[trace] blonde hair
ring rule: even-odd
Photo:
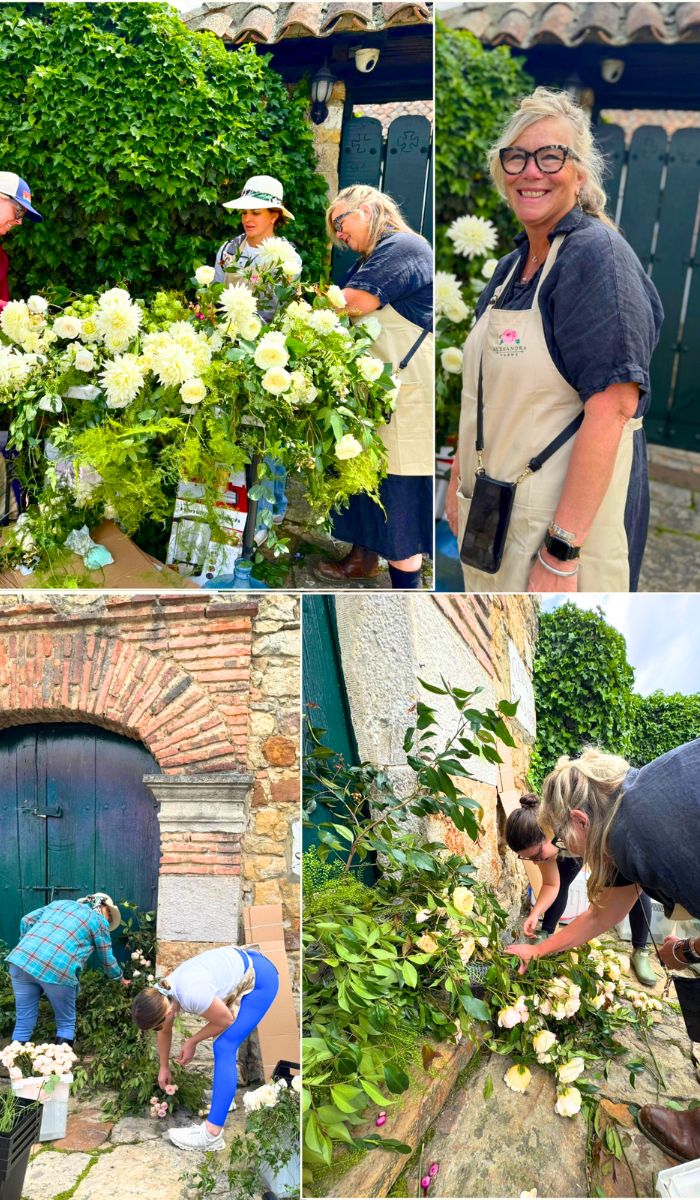
[[[609,885],[615,867],[607,849],[608,837],[621,800],[621,786],[630,768],[629,764],[623,757],[602,752],[597,747],[585,747],[578,758],[560,757],[551,773],[543,780],[542,801],[538,817],[541,828],[551,837],[556,833],[566,844],[571,831],[571,811],[578,808],[589,817],[584,857],[585,863],[589,867],[588,898],[594,905],[603,890]]]
[[[602,183],[605,166],[604,158],[594,141],[589,114],[565,91],[558,91],[538,86],[532,93],[522,99],[516,112],[511,116],[498,139],[489,151],[488,164],[493,183],[501,195],[506,198],[504,175],[498,152],[513,145],[524,130],[544,118],[566,118],[572,129],[571,149],[576,156],[575,164],[584,177],[578,197],[582,210],[614,228],[614,223],[605,212],[607,197]]]
[[[147,987],[135,997],[132,1007],[132,1014],[135,1024],[142,1030],[150,1030],[161,1024],[170,1009],[170,1000],[154,987]]]
[[[355,211],[365,204],[370,210],[368,240],[367,248],[362,252],[362,257],[366,258],[372,253],[381,237],[388,233],[399,232],[414,232],[403,218],[399,206],[390,196],[368,185],[356,184],[341,190],[329,205],[326,211],[326,224],[331,240],[337,245],[343,245],[334,230],[331,217],[332,211],[340,205],[347,206],[347,211]]]

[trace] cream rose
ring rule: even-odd
[[[34,315],[42,315],[48,310],[48,301],[43,297],[35,294],[28,297],[27,305],[29,312]]]
[[[195,270],[195,278],[199,286],[203,288],[209,286],[213,281],[215,277],[215,269],[208,265],[202,265]]]
[[[573,1117],[580,1111],[582,1099],[581,1094],[575,1087],[567,1087],[559,1090],[555,1110],[560,1116],[567,1117]]]
[[[334,308],[341,309],[345,308],[346,304],[346,300],[343,292],[341,288],[334,284],[332,284],[328,289],[326,295],[328,301],[332,304]]]
[[[291,374],[281,366],[275,366],[267,370],[261,381],[263,387],[268,391],[275,395],[282,394],[290,388],[291,384]]]
[[[507,1071],[504,1076],[504,1081],[510,1090],[517,1092],[524,1093],[531,1082],[531,1072],[527,1067],[521,1064],[516,1064]]]
[[[183,382],[180,388],[180,395],[184,404],[191,406],[198,404],[203,400],[206,395],[207,390],[201,379],[197,378],[193,378]]]
[[[85,372],[91,371],[95,365],[95,358],[91,351],[86,348],[82,347],[76,351],[74,365],[76,369]]]
[[[72,340],[76,338],[80,335],[82,328],[82,323],[78,318],[68,315],[62,315],[55,320],[53,326],[54,331],[61,339]]]
[[[384,363],[380,360],[372,355],[364,355],[357,359],[357,365],[360,372],[364,379],[368,382],[375,382],[382,375],[384,368]]]
[[[561,1065],[557,1070],[557,1075],[560,1081],[565,1084],[570,1084],[584,1072],[585,1068],[585,1061],[580,1057],[574,1057],[567,1062]]]
[[[438,945],[435,939],[431,935],[426,933],[416,940],[416,946],[425,953],[431,954],[438,950]]]
[[[546,1030],[542,1030],[537,1033],[533,1039],[533,1047],[537,1056],[547,1054],[558,1041],[557,1037],[553,1032]]]
[[[348,460],[357,457],[362,451],[362,447],[359,441],[352,435],[346,434],[337,441],[335,447],[335,455],[340,460]]]
[[[448,347],[441,352],[441,363],[442,367],[446,372],[457,374],[461,373],[463,361],[463,353],[461,349],[457,347]]]
[[[463,886],[458,886],[452,891],[451,902],[454,908],[463,916],[469,916],[473,910],[474,904],[474,895],[469,889]]]

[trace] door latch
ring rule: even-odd
[[[52,811],[48,810],[42,811],[37,808],[31,809],[22,809],[24,813],[44,820],[61,818],[64,815],[61,806]]]

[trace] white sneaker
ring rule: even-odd
[[[222,1133],[215,1135],[210,1134],[203,1121],[202,1124],[169,1130],[169,1139],[177,1148],[189,1150],[204,1150],[211,1151],[223,1149],[225,1145]]]

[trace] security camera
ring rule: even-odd
[[[615,58],[604,58],[601,63],[601,73],[605,82],[609,84],[617,84],[621,79],[625,69],[625,64],[624,60]]]
[[[356,69],[362,73],[369,73],[373,71],[377,65],[380,55],[380,50],[377,48],[362,48],[353,51]]]

